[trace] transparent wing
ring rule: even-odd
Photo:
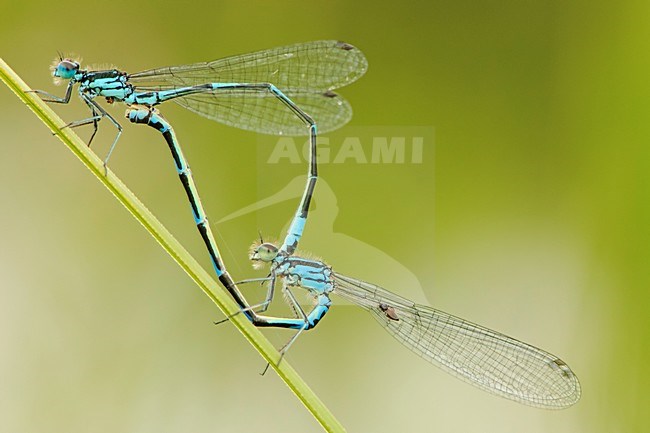
[[[174,99],[180,105],[196,113],[213,120],[242,129],[274,135],[307,135],[309,131],[308,126],[291,110],[279,99],[267,92],[237,89],[239,90],[222,90],[211,93],[205,93]],[[332,92],[321,94],[298,92],[289,92],[285,94],[302,110],[311,116],[316,123],[319,132],[323,133],[337,129],[349,121],[352,116],[352,109],[346,100]]]
[[[153,69],[129,75],[129,81],[137,87],[164,88],[195,85],[215,82],[272,83],[284,92],[292,90],[320,93],[350,84],[364,74],[367,69],[367,61],[361,51],[352,45],[343,42],[331,41],[316,41],[291,45],[220,59],[214,61]]]
[[[461,379],[487,391],[524,404],[546,408],[563,408],[574,404],[580,397],[579,381],[568,365],[552,354],[507,336],[427,306],[417,305],[378,286],[348,277],[335,274],[335,293],[367,310],[400,342],[422,357]]]
[[[321,133],[339,128],[350,120],[352,111],[348,103],[331,90],[351,83],[364,74],[367,68],[367,62],[362,52],[352,45],[337,41],[316,41],[271,49],[202,63],[153,69],[130,75],[129,82],[135,86],[137,91],[155,91],[211,83],[272,83],[301,109],[314,119]],[[308,129],[297,116],[272,94],[264,91],[221,89],[217,91],[176,98],[174,101],[202,116],[239,128],[270,134],[307,135]]]

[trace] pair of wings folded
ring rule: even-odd
[[[577,402],[581,393],[579,381],[569,366],[556,356],[534,346],[428,306],[416,304],[381,287],[336,273],[334,293],[370,312],[377,321],[401,343],[420,356],[451,374],[488,392],[531,406],[553,409],[565,408]]]
[[[303,111],[314,119],[320,133],[338,129],[349,121],[352,115],[352,110],[348,102],[332,90],[351,84],[367,71],[367,62],[362,52],[352,45],[338,41],[315,41],[271,49],[202,63],[153,69],[129,75],[128,79],[137,91],[157,91],[212,83],[273,84]],[[223,89],[175,98],[174,102],[204,117],[238,128],[272,135],[307,135],[309,131],[307,125],[279,99],[273,94],[265,90],[240,88],[236,89]]]

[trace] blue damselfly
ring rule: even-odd
[[[277,279],[281,280],[282,288],[285,298],[295,313],[295,318],[267,318],[263,325],[298,330],[282,350],[283,355],[302,331],[314,328],[333,305],[329,295],[335,294],[370,312],[375,319],[401,343],[423,358],[453,375],[488,392],[528,405],[545,408],[566,408],[580,399],[580,386],[577,377],[565,362],[550,353],[505,335],[425,305],[418,305],[379,286],[339,274],[324,262],[295,256],[273,244],[261,240],[253,245],[250,258],[257,265],[270,264],[269,277],[246,280],[236,283],[241,284],[256,281],[268,281],[268,289],[264,305],[268,305],[272,300]],[[306,290],[313,299],[313,308],[309,311],[304,311],[292,291],[293,287]]]
[[[352,111],[349,104],[332,90],[351,83],[366,72],[367,62],[362,52],[352,45],[338,41],[315,41],[266,50],[207,62],[160,68],[130,74],[117,69],[99,70],[84,70],[78,61],[60,56],[53,66],[53,75],[56,81],[69,80],[64,97],[37,90],[46,102],[69,103],[75,85],[79,85],[78,94],[91,111],[91,117],[69,123],[66,128],[92,124],[94,128],[88,144],[92,142],[100,120],[107,118],[118,130],[104,161],[105,167],[122,133],[122,126],[95,100],[102,97],[109,103],[124,102],[129,108],[126,115],[132,123],[148,124],[162,133],[170,148],[181,180],[189,199],[197,226],[207,248],[218,278],[230,291],[249,317],[254,315],[235,286],[221,258],[189,167],[171,126],[160,114],[155,107],[163,102],[171,100],[188,109],[207,118],[240,128],[266,134],[309,135],[310,153],[308,176],[304,192],[285,243],[287,253],[293,253],[303,232],[317,176],[316,142],[317,126],[321,133],[337,129],[349,121]]]

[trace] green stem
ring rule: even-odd
[[[218,286],[216,282],[181,245],[172,235],[120,180],[110,169],[106,173],[102,162],[70,128],[61,129],[65,124],[61,118],[35,94],[31,90],[13,70],[0,57],[0,78],[81,161],[145,228],[215,304],[219,307],[224,314],[230,316],[239,311],[238,307],[225,289]],[[230,320],[251,344],[273,368],[323,427],[326,431],[335,432],[345,431],[343,427],[285,359],[277,366],[280,356],[278,352],[256,327],[252,325],[244,315],[240,314]]]

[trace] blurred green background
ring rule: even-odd
[[[328,147],[334,156],[345,137],[356,136],[368,156],[375,136],[398,136],[425,130],[421,162],[366,164],[352,158],[322,166],[314,211],[301,247],[323,257],[343,273],[364,278],[547,349],[563,358],[580,377],[584,395],[576,406],[559,412],[533,409],[489,395],[446,375],[399,345],[364,312],[345,306],[333,309],[319,327],[300,338],[287,357],[347,428],[355,432],[435,431],[450,432],[638,432],[650,430],[650,351],[649,294],[650,112],[649,2],[423,2],[381,3],[368,1],[288,2],[92,2],[3,2],[0,31],[0,55],[33,87],[55,92],[48,67],[57,50],[81,54],[85,65],[115,65],[127,71],[207,60],[291,43],[319,39],[341,39],[359,46],[369,59],[369,71],[359,82],[340,91],[356,109],[350,126],[331,135]],[[6,87],[0,86],[1,161],[0,336],[0,432],[162,432],[319,431],[319,427],[274,373],[258,376],[265,363],[231,325],[212,326],[222,315],[122,207]],[[277,140],[218,125],[170,104],[162,108],[183,143],[231,273],[238,279],[255,276],[245,256],[258,231],[279,238],[298,202],[294,197],[217,225],[219,219],[280,191],[305,172],[306,165],[268,161]],[[125,130],[110,165],[203,264],[209,266],[164,142],[153,130],[124,123]],[[103,121],[93,148],[103,157],[116,131]],[[54,108],[68,121],[88,114],[75,95],[70,106]],[[290,337],[284,330],[264,331],[278,347]],[[245,288],[250,299],[262,294],[259,286]],[[121,118],[123,105],[109,110]]]

